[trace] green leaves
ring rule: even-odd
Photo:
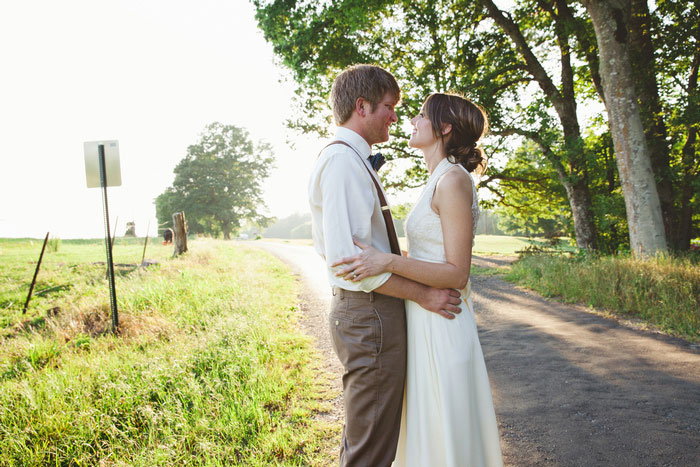
[[[159,223],[169,223],[173,212],[185,210],[190,231],[215,235],[222,233],[228,240],[232,231],[239,227],[245,218],[263,224],[269,220],[258,211],[263,205],[261,183],[269,174],[273,161],[271,145],[264,143],[253,144],[246,129],[214,122],[206,127],[199,142],[188,147],[188,155],[174,168],[175,178],[173,185],[155,200]]]
[[[581,202],[565,202],[562,209],[580,225],[574,230],[579,245],[596,246],[597,228],[609,228],[604,219],[618,219],[618,198],[608,203],[598,202],[598,196],[613,196],[601,188],[609,178],[598,170],[599,158],[586,140],[592,132],[599,134],[606,132],[597,42],[589,16],[581,3],[564,0],[516,0],[507,3],[488,0],[345,0],[334,2],[310,0],[254,0],[259,26],[297,83],[298,116],[289,125],[303,132],[325,136],[331,122],[328,96],[333,78],[350,63],[375,63],[394,73],[402,89],[402,102],[397,111],[400,123],[415,115],[429,92],[456,91],[481,104],[488,113],[493,136],[484,141],[486,151],[493,163],[482,186],[503,195],[502,182],[513,174],[503,171],[518,149],[530,152],[542,169],[558,174],[551,188]],[[700,115],[697,85],[690,72],[700,59],[700,27],[697,23],[699,0],[657,0],[652,32],[659,64],[657,74],[666,117],[674,120],[668,130],[678,158],[684,150],[684,172],[698,180],[697,144],[689,135],[696,135]],[[392,131],[392,141],[379,148],[389,160],[396,160],[383,175],[386,187],[398,189],[422,185],[427,175],[420,156],[407,147],[407,136],[399,124]],[[559,199],[538,196],[539,187],[528,177],[522,177],[511,185],[541,203],[541,210],[558,211]],[[695,196],[685,204],[697,210],[700,197]],[[628,226],[621,220],[616,227],[623,232]]]

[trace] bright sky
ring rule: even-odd
[[[87,238],[104,236],[100,188],[86,188],[83,141],[115,139],[119,140],[122,186],[108,189],[110,216],[113,222],[118,215],[117,235],[123,235],[126,221],[136,221],[136,233],[142,237],[150,220],[150,235],[156,234],[154,198],[173,182],[173,169],[207,124],[217,121],[247,128],[255,140],[265,139],[275,147],[277,169],[265,185],[265,198],[270,214],[280,217],[308,210],[305,183],[320,143],[312,138],[301,139],[283,124],[291,114],[292,85],[278,82],[284,71],[274,66],[272,51],[255,25],[254,9],[247,0],[64,0],[27,0],[0,2],[0,196],[0,237],[43,237],[47,231],[60,238]],[[288,148],[286,140],[295,139],[296,149]]]

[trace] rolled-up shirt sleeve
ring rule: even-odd
[[[353,244],[353,238],[367,244],[372,244],[372,216],[376,202],[376,189],[361,161],[355,161],[346,153],[327,153],[327,158],[321,169],[318,180],[323,200],[322,226],[324,234],[324,242],[325,258],[328,269],[330,284],[347,290],[370,292],[385,283],[392,274],[384,273],[355,282],[346,280],[334,274],[345,266],[329,267],[332,263],[344,257],[351,256],[362,250]]]

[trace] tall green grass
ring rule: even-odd
[[[0,329],[20,319],[34,316],[35,312],[45,310],[76,286],[80,285],[79,295],[87,284],[101,283],[104,279],[107,266],[93,263],[104,263],[106,259],[105,244],[103,240],[61,240],[59,246],[54,249],[47,246],[40,269],[31,302],[32,306],[26,316],[4,312],[24,305],[29,288],[42,247],[43,240],[29,239],[0,239]],[[115,276],[127,275],[136,271],[142,257],[144,239],[128,238],[117,238],[113,250],[114,262],[118,264],[115,271]],[[151,240],[146,251],[146,258],[162,261],[167,261],[172,255],[172,246],[164,246]]]
[[[70,283],[70,287],[34,301],[26,318],[12,301],[13,288],[21,288],[32,262],[21,252],[28,248],[0,242],[0,268],[11,271],[10,279],[4,278],[0,292],[2,336],[0,342],[0,465],[16,466],[49,465],[104,465],[135,466],[172,465],[326,465],[332,461],[338,427],[319,421],[319,414],[327,410],[325,377],[314,362],[319,361],[307,338],[297,331],[296,284],[286,268],[273,257],[239,244],[209,240],[193,242],[189,253],[177,259],[168,259],[172,247],[155,248],[148,256],[160,259],[160,265],[146,269],[129,269],[116,277],[121,331],[116,337],[109,333],[109,303],[103,265],[91,263],[94,248],[99,262],[99,242],[76,245],[64,240],[58,253],[65,255],[61,261],[48,263],[45,280]]]
[[[645,260],[622,256],[596,257],[588,256],[570,257],[541,254],[524,256],[513,264],[506,278],[533,289],[545,296],[558,296],[568,302],[583,303],[596,307],[627,314],[640,318],[671,332],[700,342],[700,263],[688,258],[663,257]]]

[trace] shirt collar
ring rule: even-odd
[[[350,144],[363,158],[367,158],[370,154],[371,147],[364,138],[354,131],[350,129],[343,127],[337,127],[335,134],[335,139],[342,140]]]

